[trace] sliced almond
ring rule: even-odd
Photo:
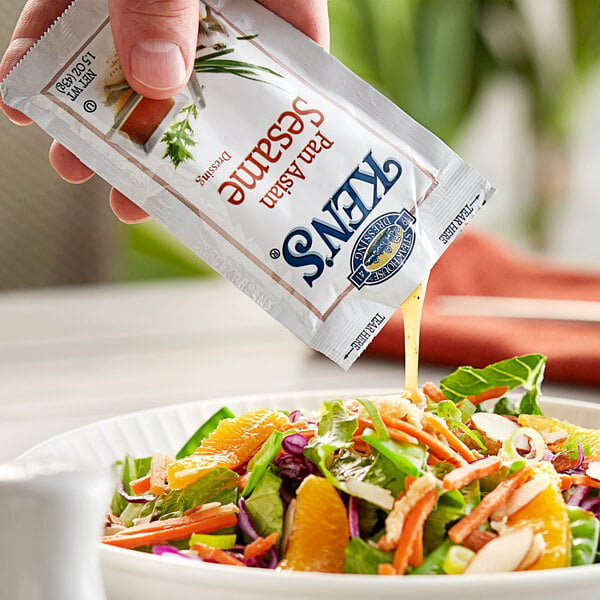
[[[519,428],[519,424],[503,416],[492,413],[481,412],[475,413],[471,417],[471,421],[474,427],[484,435],[486,445],[491,453],[497,453],[505,439],[517,429]],[[527,440],[524,439],[519,441],[517,448],[526,451],[530,449]]]
[[[294,497],[290,502],[286,511],[284,517],[282,532],[281,544],[281,548],[285,554],[287,548],[295,516],[296,503],[296,499]]]
[[[509,572],[517,570],[529,554],[534,538],[534,532],[529,528],[520,528],[495,538],[483,546],[468,564],[464,571],[464,574]]]
[[[104,529],[104,536],[109,536],[114,535],[126,529],[126,527],[122,525],[111,524],[111,525],[106,526]]]
[[[535,533],[532,544],[530,549],[528,553],[522,562],[519,566],[517,570],[525,570],[529,568],[535,564],[541,557],[545,551],[546,545],[543,535],[540,533]]]
[[[476,529],[472,532],[463,540],[462,545],[471,550],[477,552],[485,545],[497,537],[496,533],[489,531]]]
[[[551,461],[552,465],[557,472],[561,472],[573,467],[576,463],[571,458],[567,452],[560,452],[554,456]]]
[[[351,494],[368,501],[388,511],[392,509],[394,502],[394,497],[389,491],[376,485],[353,478],[348,478],[345,482],[346,490]]]
[[[558,443],[562,443],[568,439],[568,433],[564,430],[558,429],[554,431],[541,431],[542,435],[547,444],[550,445]]]
[[[585,471],[587,476],[596,480],[600,480],[600,461],[590,461]]]
[[[497,510],[492,513],[490,520],[493,522],[497,522],[507,518],[528,504],[551,484],[550,479],[548,475],[544,474],[538,474],[533,477],[514,492],[505,504],[501,505]]]

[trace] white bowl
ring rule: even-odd
[[[256,569],[245,569],[188,561],[175,557],[159,556],[100,545],[100,560],[108,600],[157,600],[187,598],[200,598],[236,600],[294,599],[329,600],[333,599],[356,600],[370,598],[381,600],[413,599],[426,600],[522,600],[562,600],[568,596],[582,600],[597,600],[600,587],[600,565],[519,573],[460,576],[425,576],[391,577],[280,572]],[[198,426],[219,408],[226,405],[237,414],[256,407],[291,409],[298,408],[317,408],[324,399],[347,398],[378,393],[382,390],[328,390],[233,397],[168,406],[105,420],[64,433],[36,446],[24,454],[28,458],[59,458],[80,461],[89,468],[108,467],[127,453],[136,456],[146,456],[156,451],[174,454]],[[541,404],[546,414],[571,421],[586,427],[600,428],[600,405],[561,399],[547,398]]]

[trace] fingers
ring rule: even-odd
[[[312,39],[328,51],[330,38],[329,33],[329,24],[327,6],[327,0],[258,0],[261,4],[287,21]]]
[[[199,14],[199,0],[109,0],[109,10],[115,45],[126,79],[139,94],[157,99],[169,98],[181,90],[187,82],[192,72],[197,42]]]
[[[93,176],[94,172],[85,165],[74,155],[58,142],[54,141],[51,146],[49,154],[50,163],[60,176],[66,181],[70,183],[83,183]],[[145,211],[131,201],[119,191],[112,189],[109,198],[110,206],[116,216],[123,222],[129,224],[139,223],[147,220],[151,217]]]
[[[91,178],[95,173],[85,165],[73,154],[58,142],[54,141],[50,147],[49,156],[49,161],[51,165],[55,170],[65,181],[76,184],[85,182]]]
[[[11,41],[0,63],[0,81],[4,78],[21,59],[29,49],[42,35],[65,9],[70,4],[70,0],[29,0],[23,9],[12,36]],[[22,113],[6,105],[0,99],[0,107],[9,119],[20,126],[30,124],[31,120]]]
[[[148,220],[151,216],[116,189],[112,189],[109,197],[110,206],[116,216],[123,222],[127,224],[131,224],[140,223]]]

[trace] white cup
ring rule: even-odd
[[[0,465],[0,598],[8,600],[105,600],[101,579],[97,551],[98,537],[101,533],[103,520],[109,501],[109,487],[107,474],[91,473],[78,466],[62,461],[26,459]]]

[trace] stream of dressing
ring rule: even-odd
[[[407,297],[401,305],[401,309],[404,323],[405,353],[405,390],[409,392],[411,400],[416,403],[420,403],[421,399],[418,390],[419,386],[418,381],[419,343],[421,318],[427,280],[425,280]]]

